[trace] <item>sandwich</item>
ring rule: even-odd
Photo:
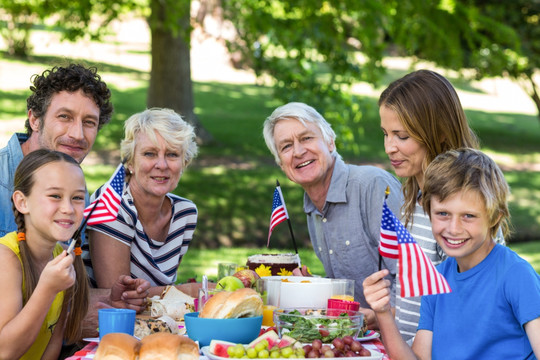
[[[252,289],[248,288],[242,288],[232,292],[226,291],[221,291],[212,296],[205,304],[198,317],[207,318],[236,318],[262,316],[263,301],[259,293]]]

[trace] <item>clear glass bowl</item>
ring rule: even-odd
[[[299,308],[295,309],[278,309],[274,310],[274,322],[279,336],[287,335],[303,343],[309,343],[316,339],[321,339],[323,343],[330,343],[337,337],[341,338],[348,335],[356,337],[364,330],[364,315],[357,311],[341,310],[339,315],[335,314],[336,309],[314,309]]]

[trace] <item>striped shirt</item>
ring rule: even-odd
[[[148,280],[152,286],[157,286],[173,284],[177,278],[177,271],[183,256],[187,251],[196,227],[197,217],[197,208],[193,202],[170,193],[166,195],[171,202],[172,216],[167,237],[164,242],[156,241],[150,238],[146,233],[139,219],[129,186],[126,186],[123,196],[117,219],[113,221],[88,227],[88,229],[97,231],[109,236],[113,239],[129,246],[131,250],[130,265],[131,276]],[[83,256],[88,273],[95,286],[95,280],[88,247],[83,247]],[[91,202],[99,195],[101,187],[92,196]]]

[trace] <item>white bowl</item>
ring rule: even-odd
[[[267,282],[267,304],[282,308],[295,308],[299,307],[322,308],[326,308],[328,299],[333,295],[333,290],[332,279],[315,277],[283,276],[271,276],[261,278]]]

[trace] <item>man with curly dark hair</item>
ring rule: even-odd
[[[97,73],[97,68],[87,68],[78,64],[71,64],[65,67],[55,67],[32,77],[31,95],[27,98],[27,105],[28,117],[25,124],[28,140],[21,145],[24,154],[36,148],[44,147],[61,151],[71,155],[80,163],[91,149],[99,129],[110,121],[113,107],[110,101],[111,93],[106,84]]]
[[[113,110],[110,100],[111,93],[106,84],[97,73],[97,69],[89,68],[79,64],[70,64],[66,66],[56,66],[45,71],[40,75],[33,75],[30,89],[32,93],[27,100],[27,108],[26,133],[14,133],[6,147],[0,149],[0,237],[17,229],[14,219],[11,198],[13,191],[13,182],[15,170],[26,154],[41,148],[45,148],[60,151],[69,155],[81,163],[91,150],[99,130],[110,121]],[[90,289],[90,306],[87,317],[83,323],[83,336],[96,336],[97,320],[97,309],[104,307],[128,307],[140,311],[143,307],[149,283],[128,277],[120,277],[111,289]]]
[[[40,148],[46,148],[63,152],[71,156],[80,163],[90,151],[100,128],[110,121],[113,110],[113,106],[110,101],[111,93],[106,84],[97,73],[97,69],[77,64],[70,64],[64,67],[56,66],[32,77],[31,95],[27,98],[27,108],[26,133],[14,133],[6,146],[0,150],[0,236],[17,229],[12,212],[11,197],[13,190],[13,179],[16,168],[25,155]]]

